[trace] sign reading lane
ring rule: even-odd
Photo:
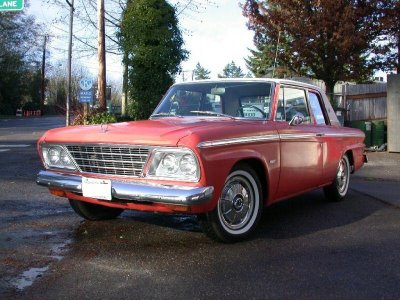
[[[24,0],[0,0],[0,11],[14,11],[23,10],[24,6]]]

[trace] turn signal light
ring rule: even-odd
[[[190,212],[191,210],[190,206],[174,205],[165,205],[167,208],[175,212],[186,213]]]
[[[50,193],[55,196],[62,197],[66,197],[66,195],[64,191],[60,190],[53,189],[49,189]]]

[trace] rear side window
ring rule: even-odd
[[[302,89],[298,88],[286,87],[281,87],[279,93],[278,103],[277,110],[275,116],[275,120],[279,121],[283,121],[290,122],[295,115],[300,115],[303,119],[304,124],[311,123],[311,120],[306,98],[306,91]]]
[[[320,125],[325,125],[327,124],[325,116],[321,105],[321,101],[320,96],[313,92],[309,92],[309,100],[311,108],[312,111],[317,124]]]

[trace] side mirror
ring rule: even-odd
[[[304,120],[303,116],[299,114],[295,114],[289,123],[290,126],[296,126],[302,124]]]

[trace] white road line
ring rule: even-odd
[[[19,144],[13,145],[1,145],[0,143],[0,148],[22,148],[32,146],[28,144],[21,144],[17,145]]]
[[[10,150],[11,149],[0,149],[0,154],[2,152],[6,152]]]

